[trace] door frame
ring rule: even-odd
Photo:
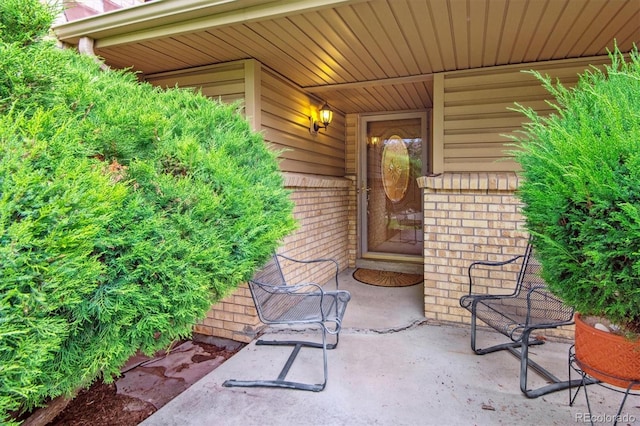
[[[357,213],[356,227],[357,231],[356,252],[356,267],[364,267],[372,269],[379,269],[403,272],[412,272],[419,266],[421,274],[424,255],[407,255],[387,253],[366,252],[367,242],[367,211],[366,207],[367,161],[367,123],[371,121],[381,121],[416,118],[421,118],[421,131],[423,142],[422,156],[423,164],[423,174],[427,174],[431,167],[431,146],[428,129],[429,119],[427,110],[374,113],[361,114],[358,118],[357,149],[356,197]]]

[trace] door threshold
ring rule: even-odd
[[[423,262],[418,263],[411,261],[403,260],[375,259],[370,258],[368,259],[360,258],[362,259],[356,259],[356,267],[360,268],[405,273],[422,275],[424,272]]]

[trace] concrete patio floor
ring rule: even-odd
[[[221,385],[227,379],[275,379],[291,351],[285,347],[257,347],[251,343],[145,420],[142,425],[413,425],[563,425],[589,423],[584,391],[580,391],[574,406],[569,406],[569,390],[561,391],[533,399],[526,398],[519,390],[519,361],[505,351],[481,356],[474,355],[470,349],[468,327],[434,324],[422,316],[422,285],[392,289],[365,285],[354,280],[349,269],[340,275],[341,288],[349,290],[352,294],[338,348],[329,352],[329,380],[325,390],[317,393],[296,390],[255,388],[226,388]],[[594,424],[613,424],[623,394],[594,385],[588,388]],[[567,360],[570,343],[550,341],[530,350],[537,361],[561,378],[568,376]],[[322,382],[322,351],[315,349],[303,349],[286,379],[315,382]],[[640,424],[640,397],[635,396],[626,402],[619,424]],[[275,339],[301,338],[307,335],[306,331],[294,333],[272,328],[264,333]],[[479,334],[480,343],[504,341],[501,335],[487,331]],[[529,372],[530,387],[545,385],[541,378]]]

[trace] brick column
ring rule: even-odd
[[[459,307],[458,300],[468,289],[467,268],[471,262],[482,260],[503,260],[523,252],[527,241],[527,234],[523,227],[523,218],[519,212],[521,203],[514,193],[519,183],[516,173],[460,173],[418,178],[418,183],[424,194],[424,232],[425,316],[441,321],[461,323],[470,322],[467,311]],[[495,288],[501,288],[503,284],[500,280],[495,280]],[[504,286],[513,286],[513,282],[505,282]]]
[[[424,194],[424,301],[425,317],[443,322],[465,324],[470,323],[470,313],[459,306],[459,298],[468,292],[468,267],[472,261],[500,261],[523,253],[527,244],[528,234],[524,227],[524,217],[520,214],[521,204],[515,193],[520,180],[515,173],[452,173],[419,178],[418,183]],[[513,290],[515,277],[514,273],[484,281],[488,285],[476,287],[477,292],[502,293]],[[573,338],[573,325],[554,330],[546,330],[543,335],[568,339]]]

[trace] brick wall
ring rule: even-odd
[[[299,259],[333,258],[337,261],[341,270],[348,267],[350,252],[348,246],[350,239],[350,212],[354,207],[349,197],[354,190],[352,180],[346,179],[289,173],[285,173],[285,186],[292,191],[291,198],[295,202],[294,215],[300,224],[296,232],[286,238],[283,245],[277,252]],[[258,317],[247,285],[243,284],[235,291],[212,307],[203,321],[194,327],[194,333],[224,338],[242,342],[250,342],[262,327]],[[304,268],[286,271],[292,280],[306,280],[309,270]],[[313,281],[323,283],[330,279],[332,270],[323,267],[319,275],[314,275]]]
[[[500,261],[523,253],[527,243],[528,234],[524,228],[524,220],[520,213],[521,203],[515,195],[519,180],[515,173],[449,173],[431,177],[420,177],[418,182],[424,193],[424,292],[425,317],[443,322],[470,323],[470,315],[468,311],[460,307],[458,301],[460,297],[468,292],[468,265],[474,261]],[[504,288],[514,289],[513,275],[488,282],[484,292],[504,292]],[[547,332],[551,336],[570,337],[569,329]]]

